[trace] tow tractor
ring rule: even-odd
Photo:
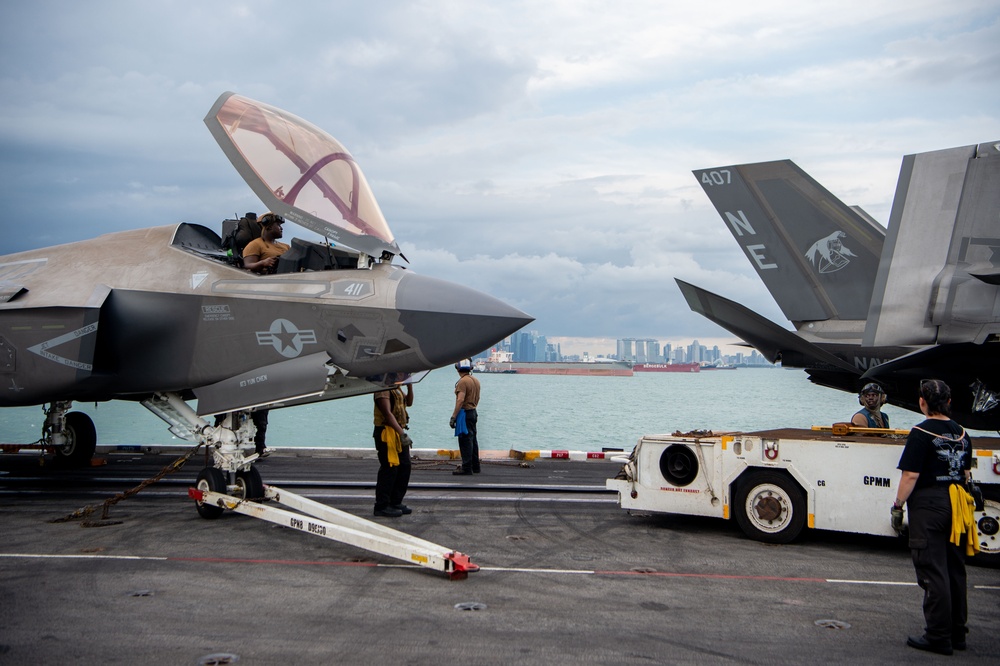
[[[621,508],[631,511],[656,512],[734,519],[751,539],[769,543],[789,543],[808,528],[896,537],[888,518],[900,475],[897,466],[907,431],[858,428],[841,423],[834,426],[749,432],[693,432],[642,436],[618,475],[605,483],[608,489],[617,491]],[[1000,438],[975,438],[973,442],[972,477],[982,490],[985,501],[976,515],[980,553],[970,561],[1000,565]]]

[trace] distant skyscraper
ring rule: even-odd
[[[517,362],[526,362],[535,361],[535,347],[534,340],[535,332],[520,331],[512,336],[512,348],[513,360]]]
[[[635,356],[634,349],[635,339],[631,338],[617,339],[617,355],[618,360],[629,361],[635,361]]]

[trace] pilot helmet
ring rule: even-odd
[[[470,359],[462,359],[455,364],[456,370],[463,371],[472,371],[472,364]]]
[[[867,393],[875,393],[880,395],[880,401],[879,406],[886,404],[887,400],[887,396],[883,388],[878,383],[870,382],[864,386],[858,394],[859,400],[859,404],[864,405],[863,396]]]

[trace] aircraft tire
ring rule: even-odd
[[[978,527],[980,550],[978,554],[966,558],[967,564],[992,568],[1000,568],[1000,487],[993,485],[980,485],[984,498],[984,511],[975,511],[974,516]]]
[[[803,531],[806,521],[806,498],[800,487],[787,475],[773,471],[748,471],[740,478],[735,495],[734,508],[737,522],[744,533],[752,539],[767,543],[782,544],[795,540]]]
[[[56,461],[61,464],[72,467],[82,467],[88,465],[96,450],[97,436],[95,427],[90,417],[82,412],[68,412],[65,417],[65,428],[66,444],[55,448]]]
[[[245,500],[261,500],[264,496],[264,486],[259,472],[256,467],[250,467],[249,470],[237,472],[236,477],[236,483],[239,489],[235,496]]]
[[[196,486],[199,490],[221,493],[226,493],[227,487],[225,475],[222,471],[214,467],[205,467],[199,473],[197,477]],[[202,518],[209,519],[218,519],[222,514],[224,509],[218,506],[196,501],[197,511]]]

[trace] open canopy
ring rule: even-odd
[[[401,253],[360,168],[346,149],[334,138],[314,125],[280,109],[227,91],[220,96],[205,119],[206,125],[230,161],[266,207],[289,220],[339,243],[376,257],[386,251],[395,255]]]

